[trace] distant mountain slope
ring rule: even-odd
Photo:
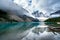
[[[25,15],[17,15],[12,13],[14,12],[8,13],[10,12],[6,12],[2,10],[0,10],[0,21],[5,22],[32,22],[32,21],[36,22],[40,20],[36,19],[35,19],[31,17],[29,17]]]
[[[44,21],[47,22],[60,22],[60,17],[55,17],[57,18],[50,18]]]
[[[45,20],[45,22],[60,22],[60,16],[57,16],[57,15],[60,15],[60,10],[57,11],[55,12],[50,14],[50,16],[52,15],[53,16],[53,15],[56,15],[55,17],[49,18],[49,19]],[[56,16],[57,16],[57,17]]]
[[[60,14],[60,10],[59,10],[55,12],[50,14],[50,15],[59,14]]]

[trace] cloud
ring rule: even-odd
[[[28,13],[27,10],[26,10],[20,6],[16,4],[11,0],[0,0],[0,9],[5,10],[3,11],[7,11],[14,14],[20,15],[24,15]]]
[[[13,4],[12,0],[0,0],[0,8],[5,9],[7,9],[14,10],[12,9],[16,10],[20,10],[18,11],[17,12],[21,11],[22,15],[23,14],[25,13],[25,14],[29,16],[30,14],[32,17],[32,12],[37,11],[35,10],[39,10],[41,13],[41,11],[45,14],[46,13],[48,15],[53,12],[58,11],[56,10],[60,10],[60,0],[23,0],[25,1],[21,0],[14,0],[14,2],[15,4]],[[23,12],[22,14],[22,11],[21,10],[24,10],[20,8],[22,7],[26,10],[30,12],[28,13]],[[16,3],[17,5],[15,5]],[[18,7],[16,6],[18,5]],[[19,13],[19,14],[20,14],[21,13]]]
[[[60,10],[60,2],[57,3],[52,6],[52,8],[55,10]]]
[[[60,0],[41,0],[39,4],[41,4],[39,6],[41,7],[39,8],[46,11],[46,13],[50,13],[55,11],[59,8],[60,9],[59,3],[60,5]]]
[[[38,10],[43,12],[44,13],[50,13],[56,11],[58,9],[60,9],[59,3],[60,5],[60,0],[23,0],[25,1],[19,0],[17,1],[19,2],[16,2],[17,0],[15,1],[18,5],[22,5],[24,6],[21,6],[27,10],[32,13],[34,11]],[[32,5],[27,5],[30,4]]]

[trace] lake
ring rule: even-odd
[[[0,40],[60,40],[60,31],[57,32],[57,31],[50,30],[49,28],[55,28],[53,27],[57,28],[55,27],[60,27],[60,24],[59,24],[52,22],[11,22],[13,23],[7,22],[2,23],[4,22],[0,23]]]

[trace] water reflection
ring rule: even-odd
[[[60,32],[58,32],[50,30],[50,28],[57,27],[59,25],[55,24],[54,26],[54,23],[50,23],[38,22],[22,22],[16,23],[12,22],[14,23],[0,23],[0,40],[60,40]]]

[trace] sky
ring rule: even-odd
[[[21,14],[22,13],[23,14],[25,13],[26,15],[28,15],[28,16],[33,16],[32,13],[38,10],[39,12],[43,12],[43,14],[45,14],[45,15],[50,15],[50,13],[52,13],[58,10],[60,10],[60,0],[0,0],[0,10],[2,8],[3,9],[17,10],[18,14]],[[29,13],[25,13],[25,10],[27,10]],[[21,13],[19,13],[20,11]],[[24,8],[24,9],[21,8]],[[18,4],[16,5],[16,4]],[[25,10],[24,9],[25,9]],[[19,11],[18,11],[19,10]]]
[[[60,10],[60,0],[23,0],[25,1],[21,0],[16,0],[13,2],[19,5],[23,5],[21,6],[27,10],[30,10],[28,11],[32,13],[34,11],[38,10],[43,12],[45,14],[46,12],[48,16],[49,14],[58,10]],[[29,6],[29,4],[30,4],[30,5]]]
[[[0,9],[1,9],[10,13],[11,14],[22,15],[29,13],[28,12],[28,11],[21,7],[22,6],[17,5],[12,1],[14,0],[0,0]]]

